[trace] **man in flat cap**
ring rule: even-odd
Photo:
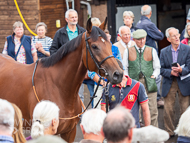
[[[141,82],[145,87],[148,97],[149,102],[148,102],[151,118],[151,125],[158,127],[158,122],[157,97],[157,86],[155,80],[158,76],[160,73],[160,62],[157,53],[155,49],[146,45],[145,46],[146,38],[147,34],[145,30],[141,29],[139,29],[134,32],[133,33],[133,39],[136,43],[135,46],[128,48],[124,51],[123,59],[123,63],[125,70],[125,75],[127,75],[133,79],[134,79]]]

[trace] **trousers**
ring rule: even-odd
[[[179,103],[180,107],[180,114],[181,114],[188,108],[189,104],[189,96],[184,96],[182,95],[180,90],[178,86],[177,80],[175,77],[172,83],[171,87],[166,97],[164,97],[164,104],[165,102],[164,109],[164,121],[165,129],[170,135],[174,135],[174,129],[175,131],[174,122],[174,111],[175,111],[174,109],[176,98],[177,93],[176,95],[177,92],[178,94]]]
[[[98,97],[94,98],[94,105],[95,107],[101,97],[103,92],[103,86],[99,86],[96,94],[96,96]],[[100,101],[97,107],[97,109],[101,109],[101,101]],[[95,83],[94,88],[94,92],[97,86]]]
[[[158,127],[158,116],[157,101],[157,92],[149,93],[148,92],[148,91],[145,81],[144,77],[143,77],[139,79],[139,83],[140,82],[144,85],[146,92],[148,96],[148,104],[150,112],[151,121],[151,125],[156,126],[154,127]],[[141,118],[141,113],[139,117],[141,121],[142,116]]]

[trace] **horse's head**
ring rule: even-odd
[[[83,48],[83,61],[85,65],[88,70],[97,72],[98,73],[102,76],[106,77],[112,84],[116,84],[121,82],[122,80],[123,75],[123,71],[120,67],[117,61],[114,57],[112,53],[112,45],[107,39],[107,38],[106,34],[102,31],[106,29],[105,28],[107,21],[107,17],[105,20],[99,27],[92,26],[91,19],[90,17],[89,20],[87,22],[87,31],[85,32],[85,36],[86,46],[83,46],[86,48]]]

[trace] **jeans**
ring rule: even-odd
[[[91,99],[94,93],[94,81],[90,80],[84,80],[83,83],[86,84],[90,93],[90,97]],[[94,98],[91,103],[92,109],[94,106]]]
[[[157,95],[157,102],[160,98],[161,100],[162,95],[161,94],[160,88],[161,90],[160,85],[161,87],[161,82],[162,76],[160,74],[157,79],[156,77],[157,90],[158,88]]]
[[[79,89],[79,93],[78,91],[79,96],[83,103],[84,103],[84,93],[83,95],[84,89],[84,84],[81,84],[80,88]]]

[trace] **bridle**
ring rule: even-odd
[[[87,55],[89,50],[90,55],[93,60],[95,64],[98,69],[98,73],[100,76],[100,70],[103,70],[105,72],[105,76],[109,75],[108,74],[106,70],[107,69],[101,68],[101,65],[108,59],[114,57],[113,55],[110,55],[105,58],[100,62],[98,62],[98,61],[95,56],[94,56],[90,47],[88,43],[88,40],[92,37],[88,37],[87,38],[86,33],[85,31],[85,35],[86,49],[86,60],[87,70],[89,70],[88,63],[88,56]],[[101,36],[100,34],[99,37]]]
[[[106,76],[108,75],[107,71],[103,68],[101,68],[101,65],[108,59],[115,56],[111,55],[110,55],[105,58],[100,62],[98,62],[98,61],[93,54],[88,43],[88,40],[92,37],[88,37],[87,39],[86,35],[86,31],[85,33],[85,37],[86,47],[86,62],[87,68],[89,71],[88,64],[88,58],[87,54],[89,50],[89,52],[91,57],[96,65],[98,69],[98,74],[100,70],[103,70],[104,71]],[[84,113],[87,109],[91,103],[92,101],[96,96],[95,97],[98,88],[100,84],[100,82],[102,78],[101,76],[98,82],[97,86],[93,95],[93,96],[87,106],[85,110],[84,108],[84,111],[80,113],[79,114],[72,117],[66,118],[58,118],[61,119],[67,120],[70,119],[74,119],[78,117]],[[37,60],[35,64],[35,65],[32,77],[32,84],[34,93],[38,102],[40,102],[40,101],[36,92],[35,86],[34,83],[34,78],[38,63],[39,60]],[[109,80],[106,85],[105,91],[107,94],[106,93],[107,97],[106,98],[108,102],[108,86]],[[96,108],[98,105],[102,97],[98,100],[98,101],[94,108]],[[101,36],[100,34],[99,37]],[[102,95],[103,97],[103,94]]]

